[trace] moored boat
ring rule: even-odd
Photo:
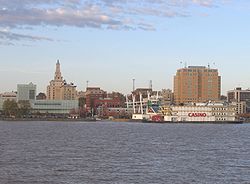
[[[243,123],[243,121],[237,119],[236,114],[236,107],[232,105],[227,105],[219,103],[201,103],[194,105],[180,106],[176,106],[160,107],[158,112],[150,113],[143,114],[139,117],[137,115],[137,121],[141,117],[145,117],[140,120],[144,122],[161,123],[212,123],[216,124],[220,123],[225,124],[233,124],[231,123],[238,124]]]

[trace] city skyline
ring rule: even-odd
[[[250,87],[249,79],[250,75],[248,71],[250,56],[248,52],[250,48],[248,33],[250,29],[247,21],[250,16],[250,2],[227,0],[216,1],[210,0],[155,1],[146,0],[140,3],[133,1],[111,1],[101,0],[91,1],[71,0],[55,1],[40,0],[35,2],[28,0],[21,2],[16,0],[10,1],[0,0],[1,19],[0,24],[0,46],[1,50],[0,57],[0,92],[16,90],[17,84],[25,84],[32,82],[37,85],[38,92],[46,92],[46,87],[54,74],[56,60],[60,59],[63,77],[69,82],[74,82],[77,86],[77,90],[85,90],[87,80],[90,86],[98,86],[108,91],[120,91],[128,95],[132,90],[132,79],[136,79],[136,87],[149,87],[149,81],[153,80],[153,89],[158,90],[165,88],[173,89],[173,77],[177,69],[185,66],[192,65],[206,66],[210,64],[211,68],[217,68],[222,78],[222,94],[238,86],[245,88]]]

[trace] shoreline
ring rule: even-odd
[[[187,122],[189,121],[181,122],[163,122],[145,121],[137,121],[130,119],[102,119],[84,118],[77,119],[59,118],[0,118],[0,121],[10,122],[23,121],[42,121],[47,122],[45,121],[58,122],[98,122],[124,122],[137,123],[156,124],[246,124],[250,123],[249,121],[245,121],[239,122],[240,121],[232,122],[217,122],[219,121],[213,122]]]
[[[0,121],[70,121],[74,122],[81,121],[95,121],[97,120],[91,119],[75,119],[59,118],[0,118]]]

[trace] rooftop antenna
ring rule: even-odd
[[[133,91],[135,91],[135,79],[131,79],[133,80]]]
[[[181,69],[182,67],[183,62],[181,60],[180,65]]]

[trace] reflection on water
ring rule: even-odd
[[[87,123],[75,122],[0,122],[0,183],[12,183],[16,184],[23,183],[44,183],[48,184],[59,183],[68,183],[72,184],[79,183],[94,183],[98,184],[105,183],[117,183],[121,184],[134,183],[231,183],[250,183],[250,124],[231,125],[193,124],[157,124],[96,122],[91,122]]]

